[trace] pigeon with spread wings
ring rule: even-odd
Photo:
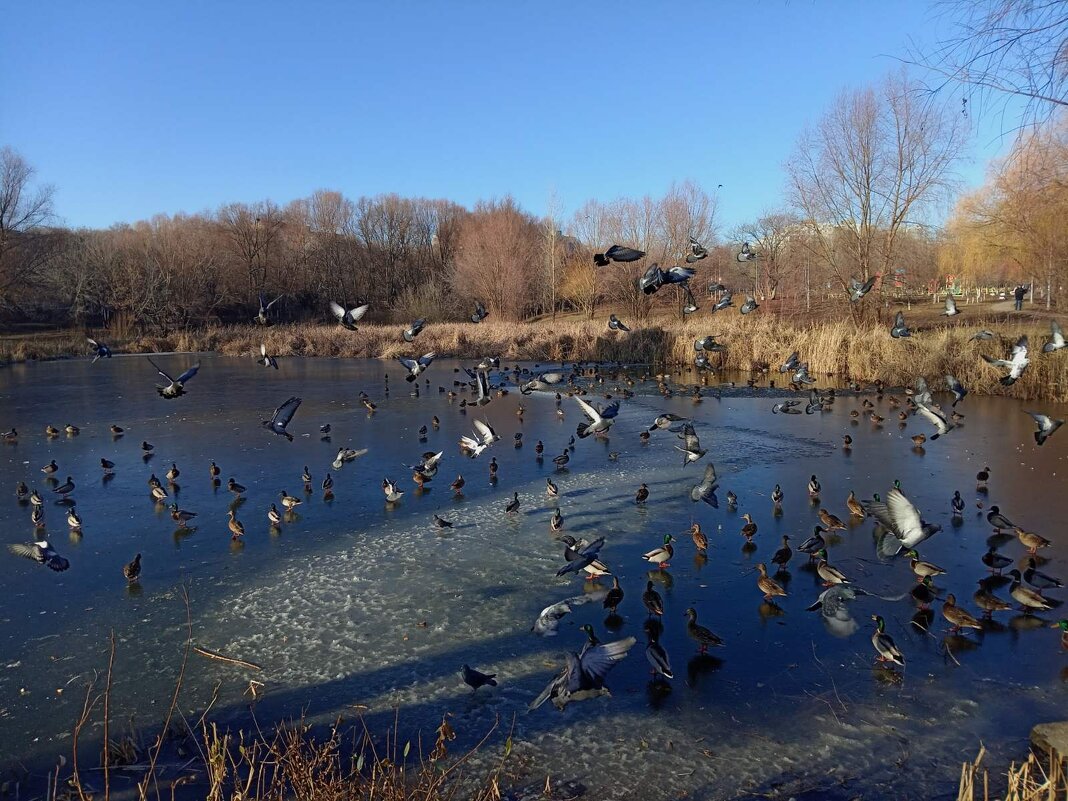
[[[285,430],[301,403],[303,399],[294,396],[289,398],[280,406],[275,410],[270,420],[262,420],[261,425],[276,434],[284,436],[291,442],[295,438]]]
[[[330,308],[333,315],[339,322],[345,328],[353,331],[357,330],[357,322],[365,315],[369,308],[369,304],[362,304],[351,309],[347,309],[331,299],[330,304]]]
[[[160,396],[166,399],[174,399],[179,397],[185,393],[184,385],[196,375],[201,365],[199,361],[179,375],[177,379],[173,378],[163,370],[148,356],[148,361],[157,371],[160,376],[167,380],[168,384],[164,386],[157,385],[156,388]]]

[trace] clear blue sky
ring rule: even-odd
[[[283,203],[321,188],[339,189],[351,197],[390,192],[460,201],[512,194],[528,209],[541,214],[553,189],[568,214],[589,198],[659,195],[675,180],[692,179],[719,195],[722,226],[744,222],[782,199],[783,165],[803,127],[815,120],[839,90],[872,82],[897,65],[911,38],[926,43],[945,35],[945,26],[926,0],[825,2],[489,2],[276,3],[272,2],[79,2],[8,3],[0,30],[0,143],[15,147],[57,188],[57,214],[70,226],[96,226],[267,198]],[[984,119],[966,179],[980,182],[986,160],[1000,146],[995,121]]]

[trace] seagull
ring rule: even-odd
[[[185,393],[184,384],[190,380],[197,374],[201,363],[198,361],[175,379],[165,372],[148,356],[149,363],[157,370],[158,374],[169,382],[166,386],[156,386],[157,391],[162,398],[169,399],[173,399],[179,397]]]
[[[1038,428],[1034,433],[1034,437],[1037,445],[1041,446],[1048,438],[1054,434],[1059,427],[1063,425],[1065,421],[1062,419],[1053,419],[1047,415],[1025,410],[1034,420]]]
[[[554,636],[560,620],[579,606],[592,602],[603,600],[608,592],[598,590],[562,600],[547,607],[542,610],[532,626],[531,631],[542,636]]]
[[[604,678],[614,665],[625,657],[630,648],[636,643],[636,639],[632,636],[621,640],[590,647],[580,654],[571,652],[566,653],[566,665],[562,672],[552,680],[542,693],[529,704],[529,710],[536,709],[551,698],[556,707],[561,710],[571,701],[597,697],[609,693],[604,687]]]
[[[707,453],[707,450],[701,449],[699,439],[692,424],[686,423],[678,437],[684,440],[685,447],[673,446],[678,450],[684,453],[684,466],[690,463],[698,460]]]
[[[427,369],[436,356],[436,352],[428,352],[415,360],[402,357],[398,357],[398,361],[408,370],[408,375],[405,376],[405,380],[410,383],[416,381],[419,375]]]
[[[264,326],[270,325],[268,314],[271,307],[285,296],[281,295],[268,303],[265,303],[265,296],[260,292],[258,296],[259,304],[259,310],[254,320],[257,323]]]
[[[295,396],[288,399],[274,411],[271,419],[261,421],[261,425],[276,434],[284,436],[292,443],[294,437],[285,430],[303,400]]]
[[[610,315],[608,323],[609,330],[618,331],[631,331],[622,321],[620,321],[614,313]]]
[[[746,315],[760,307],[759,306],[754,297],[747,295],[745,303],[741,306],[739,310],[742,315]]]
[[[690,495],[692,502],[703,501],[714,508],[718,508],[718,500],[716,495],[717,483],[717,477],[715,468],[713,464],[709,462],[706,466],[702,480],[691,488]]]
[[[490,315],[481,301],[477,301],[475,311],[470,319],[475,323],[479,323]]]
[[[87,340],[90,346],[94,351],[94,357],[91,363],[95,363],[101,358],[112,358],[112,352],[110,347],[103,343],[99,342],[91,337],[87,337]]]
[[[477,419],[474,422],[475,433],[474,437],[462,436],[460,440],[461,449],[465,451],[472,458],[476,457],[500,438],[488,423]]]
[[[257,360],[257,363],[267,367],[272,367],[277,370],[279,368],[275,357],[268,354],[265,343],[261,343],[261,358]]]
[[[405,342],[411,343],[419,335],[426,325],[426,320],[421,318],[416,320],[407,328],[402,333],[402,337]]]
[[[947,294],[945,301],[945,310],[942,314],[942,316],[953,316],[959,313],[954,299],[951,294]]]
[[[335,301],[330,300],[330,310],[342,326],[349,330],[356,331],[357,329],[356,323],[365,315],[369,308],[369,304],[363,304],[350,309],[346,309]]]
[[[59,572],[67,570],[70,566],[69,561],[57,553],[47,540],[42,539],[28,544],[10,544],[7,549],[13,554],[31,559],[45,565],[54,571]]]
[[[951,374],[946,374],[945,379],[948,390],[954,394],[954,400],[951,406],[955,407],[968,394],[968,390]]]
[[[900,548],[911,549],[942,529],[939,525],[926,523],[922,519],[919,511],[898,488],[893,488],[888,493],[885,501],[873,500],[864,505],[865,510],[900,541]]]
[[[645,256],[645,252],[635,249],[618,245],[613,245],[603,253],[595,253],[593,259],[595,265],[603,267],[609,265],[611,261],[622,262],[633,262],[639,260]]]
[[[876,275],[862,282],[855,278],[850,278],[849,286],[847,290],[851,302],[857,302],[869,292],[873,288],[878,276]]]
[[[741,249],[736,256],[737,262],[743,262],[752,261],[757,258],[757,254],[751,250],[748,242],[743,242]]]
[[[1066,342],[1059,324],[1052,319],[1050,323],[1051,331],[1050,339],[1043,345],[1042,353],[1050,353],[1058,351],[1066,346]]]
[[[982,358],[988,363],[994,366],[1008,368],[1010,373],[999,380],[1002,385],[1011,386],[1020,377],[1030,361],[1028,357],[1029,345],[1027,335],[1023,335],[1013,346],[1008,360],[991,358],[984,354]]]
[[[576,433],[579,438],[583,439],[593,434],[600,434],[605,432],[609,429],[613,422],[611,417],[606,418],[590,404],[578,396],[574,396],[576,400],[589,422],[579,424]]]
[[[898,311],[895,316],[894,324],[890,330],[890,333],[893,338],[902,338],[911,336],[911,332],[905,322],[903,312]]]

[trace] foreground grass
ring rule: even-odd
[[[842,379],[903,385],[922,375],[938,387],[944,374],[951,373],[975,394],[998,394],[1029,400],[1068,402],[1068,353],[1041,354],[1040,350],[1049,333],[1048,316],[971,315],[965,322],[927,322],[921,317],[910,339],[892,340],[885,325],[872,323],[856,326],[850,319],[813,321],[760,314],[745,316],[727,313],[698,319],[654,319],[628,333],[609,331],[601,320],[593,322],[571,319],[525,323],[442,323],[428,326],[413,345],[402,341],[399,326],[365,325],[355,333],[334,325],[221,326],[110,342],[118,352],[211,351],[234,357],[258,357],[261,343],[276,357],[392,358],[434,351],[439,357],[475,359],[494,354],[509,362],[614,361],[665,366],[693,365],[693,340],[713,333],[727,348],[715,364],[719,369],[745,371],[774,370],[795,349],[816,377],[832,375]],[[82,333],[43,337],[0,339],[0,360],[14,361],[86,354]],[[997,380],[1003,372],[984,363],[981,354],[1004,358],[1013,342],[1024,333],[1030,337],[1032,362],[1013,387],[1003,387]],[[969,338],[981,328],[990,328],[1000,336],[991,341],[975,342]]]

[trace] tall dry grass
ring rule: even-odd
[[[609,331],[602,321],[561,320],[526,323],[442,323],[429,325],[412,345],[400,338],[401,326],[363,325],[356,333],[334,325],[293,324],[261,328],[250,326],[223,326],[176,332],[167,336],[142,336],[110,344],[124,352],[213,351],[236,357],[258,357],[261,342],[276,356],[390,359],[433,351],[440,357],[475,359],[494,354],[507,361],[555,362],[560,361],[612,361],[658,365],[689,365],[694,361],[693,340],[713,333],[728,349],[716,359],[718,369],[751,371],[769,367],[773,370],[794,350],[798,350],[815,377],[828,375],[865,382],[880,380],[891,386],[910,383],[920,374],[938,386],[944,373],[951,373],[977,394],[1001,394],[1027,400],[1068,401],[1068,353],[1041,354],[1041,345],[1048,335],[1048,321],[988,321],[980,318],[965,324],[935,324],[914,331],[913,338],[894,340],[883,325],[869,324],[858,327],[848,320],[807,322],[760,314],[745,316],[727,313],[710,318],[654,321],[628,333]],[[87,353],[83,335],[72,335],[0,340],[0,358],[10,361]],[[981,354],[1004,358],[1013,342],[1023,333],[1030,335],[1032,363],[1017,384],[1005,388],[997,382],[1001,372],[982,361]],[[985,323],[1001,336],[989,342],[973,342],[969,337]]]
[[[981,747],[977,758],[972,762],[963,763],[959,782],[958,801],[1029,801],[1060,801],[1068,796],[1068,783],[1060,755],[1048,754],[1046,761],[1040,761],[1034,752],[1029,753],[1027,759],[1019,764],[1011,764],[1005,776],[1005,792],[996,790],[992,792],[989,771],[981,765],[986,753],[985,747]]]

